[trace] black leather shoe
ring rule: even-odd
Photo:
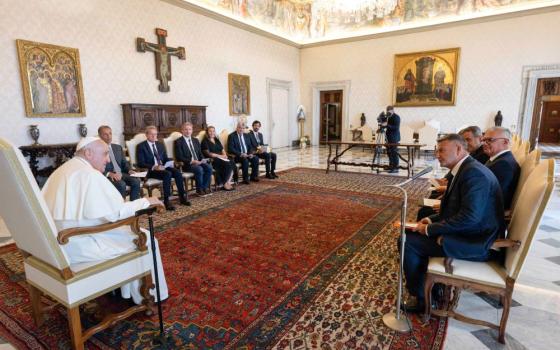
[[[389,173],[398,173],[399,171],[398,169],[394,168],[393,169],[389,169],[388,172]]]
[[[415,303],[411,305],[408,305],[401,303],[401,310],[407,313],[412,314],[421,314],[425,312],[425,307],[424,302],[418,302],[420,303]]]
[[[271,177],[275,178],[279,178],[278,174],[277,176],[274,172],[270,174],[273,176]]]
[[[205,197],[207,194],[206,195],[205,191],[201,190],[197,190],[196,193],[199,197]]]
[[[212,195],[213,194],[211,190],[207,188],[207,189],[204,190],[204,192],[208,195]]]
[[[181,204],[187,206],[191,206],[191,202],[187,200],[184,199],[180,201]]]
[[[259,181],[258,177],[254,177],[256,178],[252,178],[251,181],[255,182],[259,182],[260,180]]]
[[[264,176],[268,179],[274,179],[273,175],[269,174],[267,174]]]
[[[168,204],[165,204],[165,207],[167,211],[174,211],[176,208],[172,205],[170,203],[166,203]]]

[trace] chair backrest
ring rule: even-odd
[[[541,154],[541,150],[535,149],[530,153],[526,156],[521,166],[520,174],[517,186],[512,201],[512,208],[514,208],[517,202],[517,198],[518,198],[525,183],[527,179],[531,173],[540,162]]]
[[[147,139],[145,134],[143,133],[139,133],[129,140],[125,142],[128,152],[132,166],[134,166],[137,164],[137,160],[136,155],[137,145]]]
[[[517,240],[521,242],[519,249],[515,250],[507,247],[505,265],[507,275],[514,279],[518,277],[536,231],[538,227],[543,213],[554,187],[554,159],[546,159],[539,163],[531,173],[525,183],[518,198],[518,204],[516,205],[512,214],[512,218],[508,228],[508,239]]]
[[[414,130],[406,124],[402,124],[401,123],[400,128],[401,143],[413,143],[414,141]]]
[[[369,125],[365,124],[364,126],[360,127],[360,129],[362,132],[362,137],[363,141],[368,142],[372,142],[373,140],[373,130]]]
[[[182,135],[181,133],[176,131],[171,133],[168,137],[163,140],[166,150],[168,157],[175,159],[174,148],[174,141],[183,136]]]
[[[529,152],[530,146],[530,142],[528,141],[522,141],[522,142],[519,147],[515,150],[515,152],[511,151],[518,164],[522,164],[524,161],[526,157]]]
[[[433,150],[435,147],[437,143],[438,133],[440,132],[436,128],[432,126],[427,124],[418,130],[419,136],[419,143],[422,144],[426,144],[426,146],[420,148],[422,149],[426,149]]]
[[[196,137],[199,141],[200,142],[202,142],[206,135],[206,131],[205,130],[201,130],[201,132],[200,130]]]
[[[430,120],[424,122],[424,126],[431,126],[436,129],[438,133],[441,129],[441,122],[438,120],[434,119],[430,119]]]
[[[48,208],[25,159],[19,150],[4,139],[0,138],[0,167],[1,171],[0,192],[0,213],[18,248],[28,253],[42,261],[60,270],[69,267],[69,261],[65,253],[56,240],[58,232]]]
[[[227,143],[228,137],[230,133],[228,130],[224,129],[220,132],[219,137],[220,141],[222,144],[226,153],[228,152],[227,145]]]

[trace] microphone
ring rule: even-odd
[[[433,170],[433,166],[429,166],[424,169],[410,178],[398,184],[391,185],[387,185],[385,186],[392,187],[400,187],[410,182],[415,180],[424,175],[432,171]]]

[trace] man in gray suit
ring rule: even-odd
[[[123,149],[120,145],[112,143],[112,131],[110,127],[105,125],[103,125],[98,128],[98,134],[101,139],[109,145],[109,156],[110,160],[106,165],[105,170],[103,173],[113,184],[119,191],[123,197],[126,197],[126,185],[130,186],[130,200],[132,201],[140,198],[140,180],[130,175],[134,173],[134,171],[130,169],[130,167],[124,155]]]

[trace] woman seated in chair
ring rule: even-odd
[[[236,171],[236,166],[234,162],[228,159],[227,155],[219,139],[216,135],[215,127],[211,126],[207,126],[206,134],[201,144],[202,153],[213,160],[212,164],[216,172],[216,181],[218,186],[223,186],[223,190],[229,191],[233,190],[232,183],[232,179],[234,172],[234,168]]]

